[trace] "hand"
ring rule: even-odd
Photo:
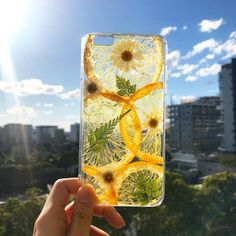
[[[104,217],[109,224],[115,228],[122,228],[125,224],[123,219],[117,211],[112,206],[96,206],[96,196],[92,187],[88,184],[84,184],[76,178],[70,178],[68,179],[61,179],[56,181],[38,218],[35,223],[33,236],[103,236],[107,236],[108,234],[102,230],[92,225],[91,226],[92,216]],[[75,201],[69,204],[69,198],[71,194],[75,195]]]

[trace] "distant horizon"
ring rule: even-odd
[[[70,130],[70,126],[69,125],[69,129],[63,128],[65,127],[60,127],[60,126],[55,124],[53,125],[48,124],[36,125],[29,123],[19,123],[15,122],[17,123],[10,123],[0,124],[0,128],[4,128],[4,126],[9,125],[19,125],[28,126],[32,126],[33,128],[42,127],[57,127],[58,129],[62,129],[67,132],[71,131]],[[76,122],[78,123],[71,123],[71,125],[79,124],[80,126],[80,122]]]
[[[25,122],[24,123],[18,122],[12,122],[0,123],[0,128],[6,126],[4,125],[15,124],[26,125],[30,125],[34,127],[47,126],[55,126],[61,129],[63,129],[67,132],[70,131],[70,126],[76,124],[80,124],[80,120],[76,121],[78,122],[74,122],[70,123],[68,127],[63,127],[59,125],[61,124],[36,124]],[[191,98],[190,97],[182,98],[184,100],[177,103],[169,104],[166,103],[166,108],[171,105],[178,105],[183,104],[190,103],[204,97],[219,97],[219,95],[215,95],[213,96],[203,96]],[[184,101],[185,98],[187,100],[185,101]],[[165,118],[168,119],[168,117]]]

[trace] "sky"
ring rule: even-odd
[[[0,126],[9,123],[23,123],[37,125],[57,125],[68,130],[71,123],[80,122],[80,101],[79,97],[80,77],[80,41],[82,36],[90,32],[131,33],[161,35],[166,38],[168,45],[167,66],[168,64],[167,103],[180,103],[181,100],[203,96],[213,96],[219,94],[218,81],[218,75],[222,64],[229,63],[232,57],[236,57],[236,17],[235,13],[236,5],[235,0],[222,1],[218,0],[201,0],[197,1],[181,0],[177,1],[169,0],[146,0],[140,1],[136,0],[85,0],[0,0]]]

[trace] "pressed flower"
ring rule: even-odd
[[[110,183],[114,181],[114,177],[112,172],[109,171],[103,174],[103,178],[105,182]]]
[[[145,97],[135,102],[135,107],[139,115],[141,121],[142,133],[142,139],[140,147],[140,151],[143,153],[148,154],[148,153],[152,155],[161,156],[162,141],[163,125],[163,112],[162,99],[162,95],[158,93],[152,93]]]
[[[146,114],[146,118],[143,125],[144,130],[145,128],[153,132],[153,131],[155,132],[159,132],[161,128],[162,122],[162,116],[160,115],[156,112],[151,112],[153,113]]]
[[[141,62],[143,58],[143,54],[142,45],[134,41],[130,40],[124,40],[122,41],[118,41],[113,47],[111,55],[111,59],[114,67],[115,67],[119,70],[127,72],[132,69],[134,70],[139,67],[143,67]]]
[[[100,82],[95,79],[88,79],[90,80],[85,80],[84,85],[84,97],[85,101],[89,99],[93,99],[98,97],[103,90],[104,90],[103,87]]]
[[[106,89],[114,92],[116,89],[116,75],[120,76],[127,80],[129,80],[131,84],[137,84],[137,89],[138,89],[151,82],[157,82],[160,78],[163,67],[163,63],[164,59],[161,39],[158,37],[148,37],[143,41],[143,37],[137,36],[133,37],[116,35],[114,36],[115,42],[113,45],[102,45],[93,43],[92,36],[88,38],[86,45],[85,43],[84,60],[85,73],[88,79],[95,77],[97,80],[101,81]]]

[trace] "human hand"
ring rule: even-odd
[[[103,236],[107,236],[108,234],[102,230],[92,225],[91,224],[93,216],[104,217],[109,224],[115,228],[122,228],[125,224],[123,219],[117,211],[112,206],[96,206],[96,196],[92,187],[88,184],[84,184],[76,178],[70,178],[68,179],[61,179],[56,181],[38,218],[35,223],[33,236]],[[75,201],[69,204],[69,198],[71,194],[75,195]]]

